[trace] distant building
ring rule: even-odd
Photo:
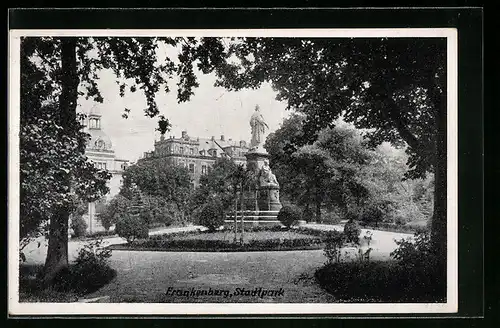
[[[84,121],[80,122],[84,125],[84,131],[90,134],[85,153],[89,160],[98,168],[107,170],[112,176],[108,182],[109,192],[103,201],[88,203],[88,213],[83,217],[86,219],[89,232],[93,232],[104,229],[101,224],[96,218],[105,200],[109,200],[119,192],[122,181],[122,173],[128,164],[128,160],[120,159],[116,158],[113,148],[111,140],[107,134],[101,129],[101,116],[97,108],[93,106]]]
[[[145,152],[143,157],[138,161],[153,160],[163,160],[173,165],[180,165],[186,167],[189,171],[193,179],[193,187],[198,187],[200,176],[208,172],[215,162],[217,158],[230,158],[238,164],[246,165],[246,160],[245,153],[249,151],[246,141],[234,141],[231,139],[227,139],[222,134],[220,138],[210,137],[212,138],[191,137],[183,130],[180,138],[173,137],[165,138],[163,134],[159,141],[155,142],[153,151],[149,152]]]

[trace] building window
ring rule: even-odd
[[[195,171],[195,166],[192,162],[190,165],[189,163],[189,171],[192,173],[196,172]]]
[[[180,154],[183,154],[184,152],[184,148],[182,147],[180,147]]]
[[[207,172],[207,166],[206,165],[202,165],[202,169],[201,173],[204,174],[208,173]]]
[[[106,170],[107,168],[107,166],[105,162],[96,162],[95,165],[96,168],[100,170]]]

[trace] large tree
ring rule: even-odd
[[[243,173],[241,167],[229,158],[218,158],[208,172],[200,177],[200,184],[193,194],[191,199],[190,206],[194,208],[198,208],[204,205],[211,199],[217,199],[221,204],[224,210],[228,210],[233,207],[239,182],[236,177]]]
[[[358,131],[351,127],[345,126],[338,126],[334,128],[326,128],[320,131],[317,140],[312,144],[297,148],[297,142],[303,135],[304,117],[296,114],[285,120],[280,128],[266,138],[266,146],[271,156],[273,168],[280,181],[284,181],[282,192],[285,197],[305,207],[307,213],[311,204],[315,209],[316,220],[321,220],[321,209],[325,204],[330,208],[335,208],[346,214],[348,209],[355,203],[357,204],[367,197],[367,190],[361,178],[362,169],[369,164],[372,158],[372,154],[363,143]]]
[[[277,99],[287,101],[288,107],[306,114],[305,137],[302,142],[310,142],[316,139],[318,131],[327,126],[332,126],[337,118],[342,116],[357,127],[372,129],[366,135],[373,145],[386,141],[393,143],[406,143],[408,147],[408,177],[421,177],[427,172],[435,172],[435,197],[432,224],[432,238],[435,250],[445,259],[446,223],[446,66],[446,40],[441,38],[234,38],[227,40],[204,38],[190,43],[191,63],[198,61],[198,66],[204,73],[215,72],[218,77],[217,85],[223,86],[230,90],[240,90],[246,88],[257,88],[264,82],[270,82],[277,93]]]
[[[185,167],[174,165],[162,160],[151,159],[149,160],[143,160],[136,164],[128,166],[123,174],[123,184],[120,191],[120,194],[131,199],[131,188],[134,184],[144,195],[160,198],[167,202],[175,204],[183,221],[187,203],[189,199],[192,186],[189,172]],[[148,200],[155,202],[151,197]]]
[[[106,190],[105,182],[110,176],[105,172],[99,172],[84,157],[86,138],[82,135],[76,108],[80,96],[98,102],[104,102],[97,82],[101,70],[110,70],[115,73],[120,95],[141,90],[145,96],[145,115],[152,117],[160,113],[154,97],[160,89],[169,92],[168,80],[174,75],[178,76],[177,91],[178,101],[187,101],[191,93],[191,87],[197,84],[189,78],[193,68],[174,64],[169,58],[158,59],[159,45],[176,45],[183,39],[159,38],[128,38],[52,37],[34,38],[29,37],[21,39],[21,219],[22,232],[36,229],[43,222],[50,220],[49,235],[49,244],[45,266],[45,282],[49,283],[59,271],[68,266],[67,236],[69,215],[74,208],[73,194],[84,194],[86,200],[99,199]],[[169,126],[168,119],[161,117],[160,128],[165,131]],[[36,156],[45,153],[44,159]],[[36,204],[41,204],[40,209],[36,209]],[[184,57],[180,61],[190,60]],[[125,118],[129,109],[125,109]]]

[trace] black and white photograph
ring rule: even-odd
[[[449,28],[408,29],[98,30],[11,30],[9,38],[9,84],[16,86],[9,89],[9,311],[18,314],[118,314],[323,313],[452,313],[457,311],[457,163],[457,31]]]

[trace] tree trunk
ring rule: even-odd
[[[73,136],[77,127],[76,114],[76,110],[78,95],[78,89],[79,79],[77,74],[76,47],[77,39],[73,37],[68,38],[61,38],[61,64],[62,70],[61,85],[62,87],[59,99],[59,122],[62,127],[62,134]],[[49,285],[60,271],[68,267],[68,224],[70,212],[68,208],[61,207],[50,220],[49,233],[49,242],[44,269],[44,285]],[[68,173],[64,182],[69,190],[71,182],[71,177]]]
[[[68,267],[68,226],[69,210],[62,208],[50,219],[49,234],[49,239],[48,250],[44,268],[44,274],[43,283],[45,287],[49,285],[57,275],[60,272]]]

